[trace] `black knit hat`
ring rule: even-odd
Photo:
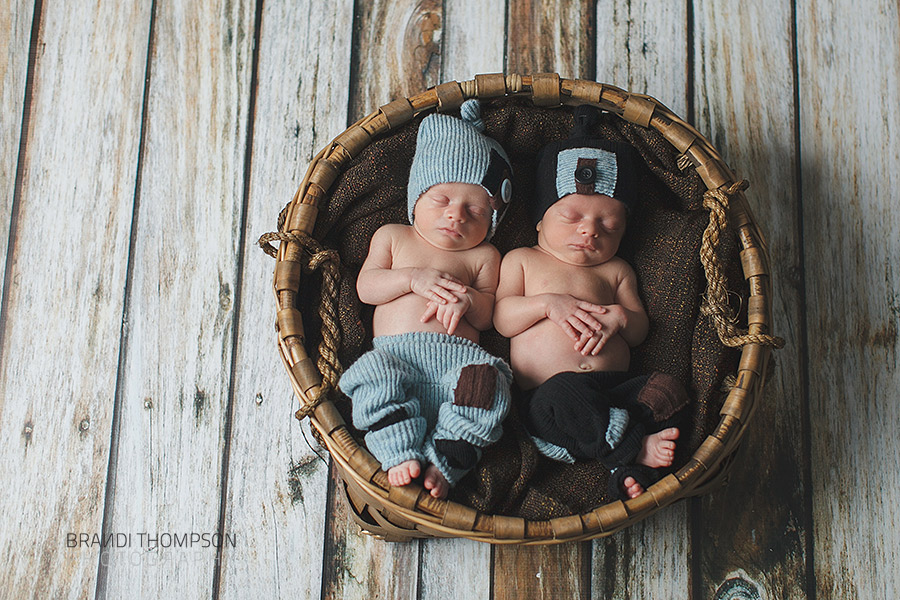
[[[592,194],[600,193],[622,201],[630,214],[635,199],[638,154],[629,144],[599,138],[593,133],[599,118],[599,109],[589,105],[581,105],[575,108],[574,117],[575,122],[570,136],[566,139],[549,143],[539,152],[537,176],[537,196],[531,206],[532,220],[535,224],[540,221],[548,208],[562,197],[572,193]]]

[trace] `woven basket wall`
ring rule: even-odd
[[[393,542],[418,537],[462,537],[493,543],[552,543],[584,540],[609,535],[684,497],[701,494],[722,480],[758,402],[770,355],[771,291],[767,249],[735,177],[708,140],[654,99],[595,82],[563,79],[554,74],[526,75],[479,75],[470,81],[445,83],[412,97],[391,102],[359,121],[337,137],[314,158],[299,189],[282,214],[278,232],[269,240],[279,240],[274,285],[277,302],[278,348],[301,406],[297,418],[309,417],[343,481],[349,503],[363,529]],[[352,435],[336,407],[325,393],[335,377],[309,356],[304,344],[303,316],[297,308],[297,299],[309,265],[311,236],[319,209],[329,200],[329,189],[345,166],[374,139],[388,134],[424,111],[453,111],[469,98],[490,99],[529,98],[538,107],[591,104],[636,125],[658,131],[690,167],[695,168],[708,189],[727,201],[728,226],[740,242],[742,271],[750,290],[745,328],[751,342],[743,341],[735,383],[724,400],[718,425],[680,470],[664,477],[636,499],[613,502],[582,514],[542,521],[487,514],[451,501],[435,499],[416,484],[393,489],[377,462]]]

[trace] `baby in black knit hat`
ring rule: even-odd
[[[687,393],[676,379],[661,373],[636,377],[628,373],[631,348],[643,342],[650,324],[639,296],[636,275],[626,261],[616,256],[632,204],[639,159],[631,146],[591,137],[590,130],[598,115],[595,108],[581,105],[575,111],[575,129],[568,139],[550,144],[541,151],[538,169],[538,193],[532,213],[538,234],[538,246],[513,250],[503,258],[493,322],[497,331],[510,339],[510,360],[517,385],[524,391],[520,413],[542,455],[565,462],[599,460],[612,471],[610,490],[616,496],[635,498],[659,477],[655,469],[672,466],[679,429],[672,426],[678,412],[687,402]]]

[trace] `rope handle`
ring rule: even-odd
[[[727,300],[726,278],[719,264],[718,254],[721,232],[727,228],[727,211],[731,197],[748,188],[750,184],[746,179],[733,184],[725,190],[719,189],[705,191],[703,198],[703,206],[710,211],[709,223],[702,237],[700,257],[708,283],[707,290],[700,308],[701,314],[709,317],[723,344],[729,347],[738,347],[750,344],[757,344],[769,346],[779,349],[786,343],[782,338],[765,334],[753,334],[736,326],[737,319]]]
[[[316,364],[322,379],[321,385],[301,406],[295,415],[301,420],[312,414],[316,407],[327,399],[329,392],[337,388],[337,382],[342,371],[337,352],[341,342],[337,313],[337,301],[340,276],[340,257],[336,250],[324,248],[319,242],[309,235],[302,232],[287,232],[280,231],[263,234],[256,243],[267,254],[276,259],[278,250],[270,243],[276,241],[298,244],[302,251],[300,255],[303,271],[309,273],[321,269],[323,277],[322,290],[318,311],[322,324],[322,340],[317,348]],[[285,210],[279,217],[279,230],[283,226]]]

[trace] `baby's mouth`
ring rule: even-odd
[[[439,228],[439,231],[451,237],[461,237],[461,232],[454,228],[447,227]]]

